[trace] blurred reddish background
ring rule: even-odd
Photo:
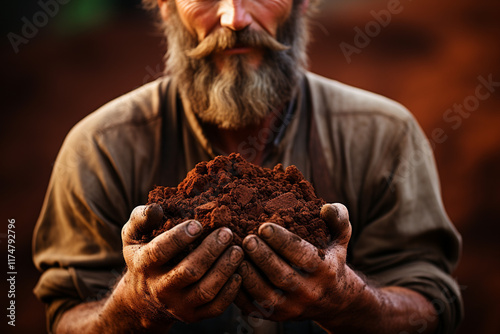
[[[473,104],[480,76],[500,83],[500,2],[496,0],[464,0],[460,1],[402,0],[386,26],[377,25],[374,14],[386,9],[393,0],[336,1],[331,0],[313,25],[314,39],[310,47],[310,62],[312,71],[337,80],[385,95],[402,103],[412,111],[430,139],[436,130],[441,140],[435,140],[435,154],[440,174],[444,202],[450,216],[463,236],[464,245],[461,263],[454,274],[463,290],[466,317],[458,333],[500,333],[500,250],[498,246],[500,207],[500,86],[477,105]],[[7,333],[45,333],[44,308],[31,293],[39,275],[31,263],[31,234],[41,206],[54,159],[67,132],[78,120],[108,101],[159,76],[162,69],[163,44],[149,17],[137,8],[139,1],[92,1],[75,0],[60,7],[55,15],[25,44],[18,45],[18,54],[6,37],[2,46],[2,111],[0,129],[2,161],[1,168],[1,212],[4,225],[0,230],[2,255],[6,249],[7,218],[16,218],[16,297],[17,315],[16,328],[8,326]],[[24,24],[22,16],[30,20],[42,9],[37,1],[20,1],[3,12],[7,17],[2,21],[3,35],[13,32],[20,35]],[[451,121],[444,118],[449,108],[462,103],[471,103],[463,115]],[[368,45],[355,44],[356,28],[371,34]],[[358,49],[347,58],[340,47],[343,42]],[[1,303],[3,311],[7,306],[5,278],[2,282]],[[1,327],[7,326],[4,315]]]

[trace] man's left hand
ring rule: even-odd
[[[248,235],[243,242],[243,247],[253,264],[246,260],[240,265],[239,272],[243,279],[242,288],[235,302],[244,312],[252,316],[278,321],[308,319],[321,320],[325,317],[331,317],[345,309],[349,303],[349,295],[356,296],[356,291],[359,287],[359,277],[354,278],[357,284],[353,284],[353,273],[346,265],[347,246],[351,235],[351,226],[349,222],[347,209],[342,204],[326,204],[321,211],[321,216],[327,223],[334,239],[326,250],[325,259],[321,258],[316,247],[280,226],[275,224],[269,223],[264,224],[259,228],[258,235]]]

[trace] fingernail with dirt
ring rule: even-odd
[[[195,236],[201,232],[201,225],[199,222],[195,221],[190,221],[187,226],[187,231],[191,236]]]
[[[261,229],[259,235],[264,238],[267,239],[271,238],[274,232],[274,228],[270,225],[266,225],[262,228]]]
[[[230,242],[231,240],[231,234],[225,229],[221,229],[218,233],[218,239],[222,244],[226,244]]]
[[[257,241],[255,237],[252,237],[248,239],[244,245],[245,249],[250,252],[254,251],[257,247]]]

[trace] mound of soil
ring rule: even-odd
[[[290,166],[284,169],[280,163],[272,169],[260,167],[248,162],[239,155],[234,153],[228,156],[219,156],[209,162],[198,163],[195,167],[177,187],[156,186],[149,194],[148,204],[157,203],[163,207],[165,224],[144,239],[150,239],[189,219],[197,219],[204,227],[203,234],[199,241],[217,228],[225,226],[233,231],[233,243],[239,245],[248,234],[256,234],[260,225],[266,222],[271,222],[282,226],[319,248],[320,255],[324,254],[323,250],[329,242],[330,238],[328,229],[324,221],[319,216],[324,200],[317,197],[312,186],[295,166]],[[189,252],[197,246],[199,242],[191,245]]]

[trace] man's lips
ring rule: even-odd
[[[253,48],[252,47],[242,46],[235,46],[235,47],[223,50],[223,54],[230,55],[241,54],[248,53],[252,52]]]

